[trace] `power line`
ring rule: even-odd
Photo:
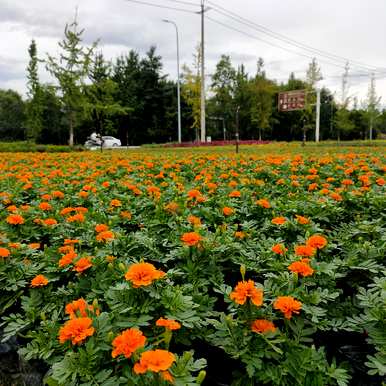
[[[178,8],[169,6],[161,5],[144,1],[134,0],[126,0],[126,1],[143,5],[145,5],[159,8],[166,9],[183,12],[193,14],[195,14],[195,12],[184,8]]]
[[[286,43],[297,47],[309,52],[312,52],[315,56],[315,52],[318,56],[322,56],[334,61],[345,62],[349,61],[351,63],[356,65],[355,67],[367,69],[365,70],[370,71],[378,72],[385,69],[377,69],[376,67],[368,65],[358,61],[351,60],[347,58],[314,48],[308,45],[304,44],[280,34],[261,25],[251,21],[233,12],[228,10],[223,7],[219,6],[212,2],[208,0],[208,3],[212,5],[214,11],[234,20],[241,24],[245,25],[249,27],[257,30],[275,39],[280,40]]]
[[[309,59],[313,59],[315,57],[296,51],[292,50],[288,48],[277,44],[256,36],[244,31],[234,27],[232,27],[227,24],[221,22],[210,17],[207,17],[207,19],[214,23],[215,23],[229,29],[240,33],[251,38],[265,43],[266,44],[273,46],[294,54],[305,57]],[[320,62],[323,62],[332,66],[338,67],[344,69],[343,65],[332,62],[322,59],[320,59]]]
[[[180,4],[191,6],[197,7],[197,9],[200,5],[199,4],[187,1],[179,0],[165,0],[167,1]]]

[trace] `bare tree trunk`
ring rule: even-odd
[[[70,124],[69,133],[69,146],[72,147],[73,147],[74,143],[74,129],[73,114],[74,113],[70,112],[69,117],[69,126]]]
[[[262,137],[261,128],[259,128],[259,141],[262,141]]]

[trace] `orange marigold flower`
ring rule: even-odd
[[[184,233],[181,238],[181,241],[186,245],[190,246],[194,246],[196,245],[202,240],[202,236],[195,232],[187,232],[189,233]]]
[[[137,374],[142,374],[149,370],[155,372],[165,371],[169,369],[176,360],[174,354],[166,350],[156,349],[157,350],[145,351],[141,355],[140,361],[134,365],[134,372]]]
[[[17,249],[20,248],[21,244],[17,242],[12,242],[8,243],[8,246],[13,249]]]
[[[237,190],[230,192],[228,196],[232,198],[236,198],[241,197],[241,192]]]
[[[309,245],[297,245],[299,246],[295,246],[295,254],[298,256],[311,257],[316,253],[316,249],[312,247]]]
[[[64,241],[64,245],[69,245],[78,244],[80,241],[76,239],[65,239]]]
[[[116,199],[112,199],[110,202],[110,206],[114,207],[118,207],[122,206],[122,204],[120,200]]]
[[[64,193],[60,191],[53,191],[52,194],[53,197],[58,198],[64,198]]]
[[[0,258],[4,258],[10,256],[10,251],[6,248],[0,247]]]
[[[52,208],[51,204],[50,204],[47,202],[41,202],[39,205],[39,209],[46,211],[51,210]]]
[[[84,222],[85,218],[83,214],[81,213],[76,213],[75,215],[71,216],[70,216],[67,218],[67,222]]]
[[[141,331],[135,328],[131,328],[122,332],[122,333],[113,339],[112,343],[113,349],[112,353],[112,357],[114,358],[121,354],[125,356],[126,358],[130,358],[133,353],[137,350],[145,345],[146,338]]]
[[[324,248],[327,244],[327,240],[325,237],[317,235],[312,235],[314,236],[309,237],[307,241],[306,240],[306,245],[317,249],[320,249]]]
[[[289,250],[282,244],[278,244],[274,245],[271,249],[274,253],[281,255],[282,255]]]
[[[12,212],[13,213],[17,211],[17,207],[15,205],[11,205],[9,206],[5,209],[9,212]]]
[[[40,248],[40,243],[36,242],[37,243],[32,243],[28,244],[29,248],[34,249],[35,249],[35,250]]]
[[[376,184],[380,186],[386,185],[385,184],[385,179],[383,178],[380,178],[376,179]]]
[[[81,344],[86,338],[93,335],[95,331],[94,327],[92,327],[92,319],[88,317],[84,317],[80,318],[75,318],[68,321],[60,328],[59,333],[59,340],[62,345],[64,343],[70,339],[73,345],[77,344]]]
[[[271,220],[271,223],[277,225],[281,225],[285,223],[287,222],[285,221],[287,221],[285,217],[276,217]]]
[[[36,276],[31,280],[30,286],[31,284],[31,287],[40,287],[44,286],[48,284],[48,279],[43,275],[40,274]]]
[[[200,226],[201,224],[201,220],[200,218],[193,215],[189,215],[187,219],[187,221],[191,224],[195,226]]]
[[[332,192],[331,194],[330,192],[330,197],[336,201],[342,201],[343,199],[343,197],[338,193]]]
[[[103,232],[109,230],[109,229],[108,225],[104,224],[97,224],[95,227],[95,231],[99,233],[99,232]]]
[[[246,233],[242,231],[236,231],[235,233],[235,237],[239,239],[244,239],[246,237]]]
[[[132,216],[131,212],[127,211],[121,211],[119,215],[123,218],[128,219],[126,220],[131,220]]]
[[[87,191],[83,191],[83,190],[78,193],[79,197],[84,198],[88,197],[89,193]]]
[[[42,221],[43,224],[48,226],[52,226],[57,224],[57,220],[52,218],[48,218],[43,220]]]
[[[74,211],[74,208],[70,207],[65,207],[67,208],[63,208],[60,212],[60,214],[64,216]]]
[[[299,224],[303,224],[304,225],[309,223],[311,221],[307,218],[299,215],[295,215],[296,219],[296,220]]]
[[[71,319],[73,319],[77,317],[77,311],[79,314],[79,316],[84,317],[88,317],[87,310],[93,310],[93,307],[87,304],[87,302],[82,298],[79,299],[74,301],[66,305],[65,309],[65,313],[69,315]]]
[[[87,213],[88,211],[88,209],[84,207],[76,207],[72,209],[77,213]]]
[[[307,261],[301,260],[302,261],[298,261],[291,263],[288,267],[288,268],[291,272],[296,273],[301,276],[305,277],[310,276],[314,273],[314,271],[308,263]]]
[[[74,267],[73,270],[78,272],[79,273],[80,273],[86,270],[91,267],[92,267],[91,257],[87,256],[89,257],[85,257],[81,258],[76,262]]]
[[[354,185],[354,182],[350,179],[346,179],[342,180],[342,185],[348,186],[350,185]]]
[[[62,246],[58,248],[58,252],[65,254],[66,253],[70,252],[74,250],[72,246],[68,245],[63,245],[65,246]]]
[[[162,317],[156,321],[156,326],[163,327],[164,327],[169,330],[177,330],[181,328],[181,324],[178,322],[174,320],[170,319],[166,319]]]
[[[25,220],[24,219],[21,215],[16,214],[12,214],[8,216],[7,215],[6,222],[12,225],[19,225],[24,224]]]
[[[109,181],[104,181],[102,184],[103,187],[108,188],[110,185]]]
[[[112,255],[109,255],[105,257],[107,262],[112,263],[115,259],[116,261],[116,257]]]
[[[222,210],[222,211],[224,215],[225,216],[229,216],[233,214],[234,210],[232,208],[228,207],[224,207]]]
[[[100,242],[106,242],[114,239],[115,237],[113,232],[108,230],[100,232],[96,237],[96,240]]]
[[[190,199],[196,198],[196,199],[201,196],[201,192],[200,191],[196,189],[189,190],[187,194]]]
[[[257,319],[252,323],[251,328],[253,332],[260,333],[275,332],[277,328],[276,327],[273,322],[269,321],[265,319]]]
[[[153,281],[161,278],[165,276],[165,273],[161,271],[156,269],[153,264],[149,263],[137,263],[131,265],[125,275],[125,279],[131,282],[134,288],[137,288],[142,286],[146,286],[150,285]]]
[[[174,202],[171,202],[164,206],[164,209],[170,213],[177,213],[179,209],[179,207],[178,203],[177,203],[173,201]]]
[[[249,280],[247,281],[240,281],[230,295],[230,298],[238,304],[243,305],[247,300],[247,298],[250,298],[253,304],[260,307],[263,303],[263,290],[255,287],[255,281]]]
[[[290,296],[279,296],[275,301],[273,306],[275,310],[276,309],[281,311],[286,319],[290,319],[292,317],[292,313],[297,314],[299,314],[302,306],[302,303],[299,301]]]
[[[174,383],[174,379],[172,375],[171,375],[169,371],[161,371],[161,376],[164,380],[173,384]]]
[[[267,209],[271,207],[271,206],[268,200],[264,199],[260,199],[256,201],[256,204],[262,207]]]
[[[74,250],[70,250],[67,254],[63,255],[59,261],[59,267],[64,267],[72,263],[73,261],[77,256],[77,254]]]

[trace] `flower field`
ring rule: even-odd
[[[236,155],[229,150],[171,150],[139,152],[42,154],[32,153],[0,154],[0,284],[0,333],[3,342],[15,342],[20,356],[44,369],[44,384],[57,385],[215,385],[381,385],[386,373],[386,285],[385,252],[386,247],[385,153],[376,148],[327,148],[310,151],[269,146],[255,147]]]

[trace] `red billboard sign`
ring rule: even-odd
[[[297,90],[293,91],[283,92],[279,93],[278,106],[279,111],[290,111],[301,110],[305,108],[305,97],[306,93],[305,90]]]

